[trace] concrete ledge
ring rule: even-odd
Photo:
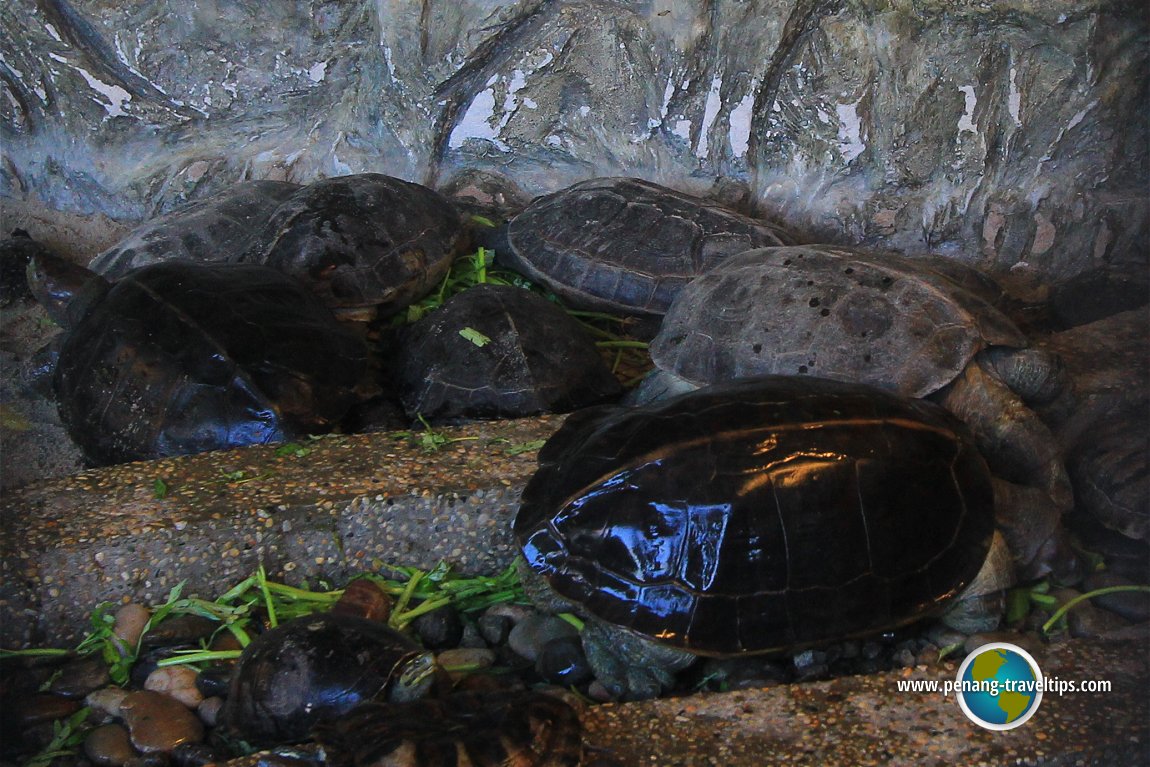
[[[503,569],[514,556],[510,527],[522,487],[535,468],[536,449],[524,449],[555,432],[563,418],[555,416],[441,429],[446,444],[430,453],[417,438],[400,432],[330,437],[307,443],[307,455],[279,455],[275,447],[257,447],[110,467],[28,486],[6,494],[0,504],[0,641],[5,647],[73,643],[84,631],[89,613],[100,601],[162,602],[172,586],[186,579],[185,595],[215,596],[263,563],[271,577],[295,585],[322,579],[337,584],[379,562],[429,568],[446,559],[462,573],[485,574]],[[156,481],[162,482],[167,492],[157,494]]]

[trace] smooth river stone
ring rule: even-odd
[[[160,693],[146,690],[130,693],[121,704],[121,710],[133,744],[141,752],[169,752],[181,743],[197,743],[203,740],[205,732],[203,725],[195,714],[175,699]]]
[[[120,724],[106,724],[93,729],[86,737],[83,744],[84,753],[99,767],[119,767],[138,754],[131,744],[128,730]]]

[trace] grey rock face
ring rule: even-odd
[[[1107,264],[1145,266],[1147,256],[1135,246],[1148,232],[1148,26],[1140,3],[1093,0],[887,1],[868,0],[573,2],[530,0],[407,3],[396,0],[252,0],[116,3],[100,0],[8,0],[0,10],[0,125],[5,145],[0,170],[0,200],[33,201],[68,214],[102,213],[121,220],[141,221],[244,179],[310,180],[371,170],[436,185],[466,167],[500,171],[535,195],[593,176],[638,175],[688,192],[704,192],[718,176],[747,181],[756,207],[819,239],[941,253],[999,270],[1023,270],[1049,280]]]

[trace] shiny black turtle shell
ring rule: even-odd
[[[779,228],[702,199],[637,178],[595,178],[539,198],[509,222],[506,238],[511,252],[501,252],[499,257],[531,278],[543,283],[574,306],[622,314],[663,315],[679,290],[694,277],[732,255],[753,248],[785,244],[786,236]]]
[[[940,407],[863,385],[807,377],[765,376],[718,384],[643,408],[601,408],[575,413],[539,452],[540,467],[527,486],[513,527],[528,564],[558,592],[603,620],[699,654],[722,656],[800,646],[892,629],[935,611],[968,584],[982,565],[994,531],[993,496],[989,471],[960,422]]]
[[[366,368],[366,348],[359,336],[336,321],[330,310],[302,285],[270,267],[245,264],[203,264],[169,260],[138,269],[113,284],[93,274],[61,315],[71,324],[62,343],[53,382],[61,419],[70,436],[94,464],[116,463],[278,441],[329,431],[358,399],[356,388]]]

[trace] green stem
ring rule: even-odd
[[[192,650],[190,651],[177,651],[176,655],[162,659],[157,662],[157,667],[163,667],[196,663],[208,661],[225,660],[233,660],[239,658],[242,651],[236,650],[219,650],[215,651],[203,650]]]
[[[1052,614],[1050,618],[1043,624],[1041,630],[1044,635],[1049,634],[1050,630],[1064,617],[1069,610],[1088,599],[1113,593],[1126,592],[1150,592],[1150,585],[1120,585],[1097,589],[1080,595],[1068,601]]]

